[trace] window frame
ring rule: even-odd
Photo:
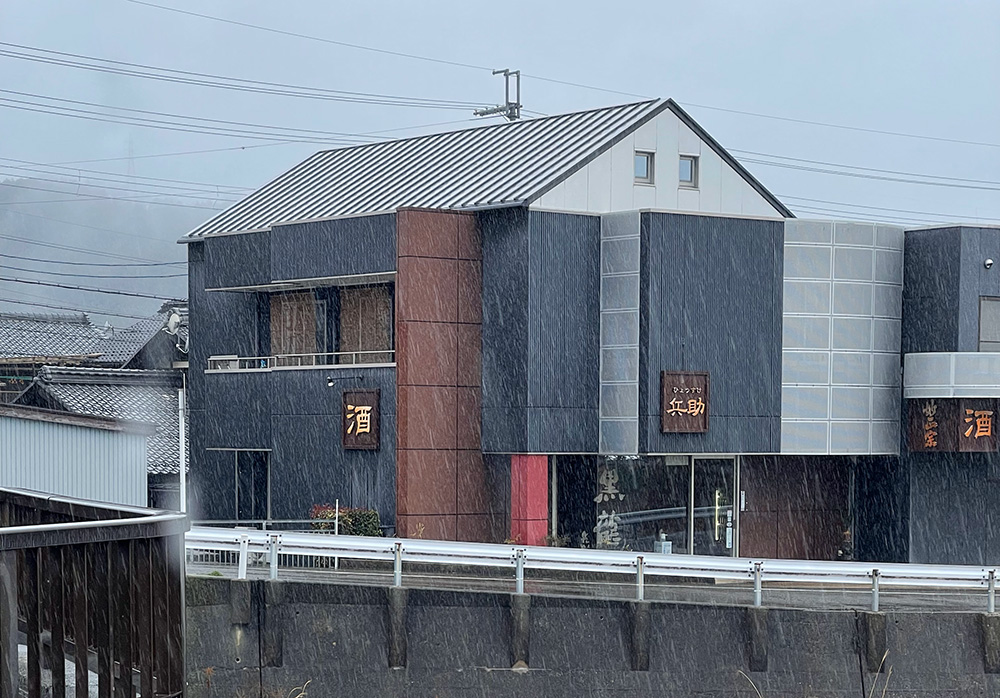
[[[1000,352],[1000,340],[984,340],[983,335],[983,308],[986,303],[1000,303],[1000,297],[994,296],[979,296],[979,306],[977,336],[977,353],[995,353]],[[995,349],[983,349],[984,344],[998,347]]]
[[[682,154],[679,155],[678,164],[678,183],[680,188],[691,189],[699,189],[699,165],[700,155]],[[691,161],[691,180],[684,180],[680,178],[680,165],[685,161]]]
[[[633,166],[634,184],[655,185],[655,151],[635,150],[634,153]],[[644,178],[637,173],[637,160],[645,157],[647,165],[647,174]]]

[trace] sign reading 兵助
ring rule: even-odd
[[[379,389],[370,389],[366,390],[347,390],[343,391],[342,448],[352,450],[377,450],[379,441]]]
[[[683,372],[661,371],[661,431],[665,433],[703,433],[708,431],[709,407],[709,374],[705,372]]]

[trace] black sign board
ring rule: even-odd
[[[908,447],[911,452],[993,452],[998,450],[996,423],[998,400],[990,398],[962,398],[958,399],[936,398],[908,399]]]
[[[661,431],[665,433],[705,433],[708,429],[710,403],[709,386],[709,374],[705,372],[681,372],[661,371]]]
[[[380,393],[379,389],[343,390],[342,445],[344,449],[355,450],[377,450],[379,442],[379,401]]]

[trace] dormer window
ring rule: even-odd
[[[654,152],[636,151],[634,158],[634,179],[635,183],[648,184],[653,184],[654,178]]]

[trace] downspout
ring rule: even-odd
[[[180,509],[181,513],[187,513],[186,453],[185,405],[186,391],[186,374],[182,371],[182,385],[178,390],[178,417],[179,425],[178,429],[179,445],[179,487]]]

